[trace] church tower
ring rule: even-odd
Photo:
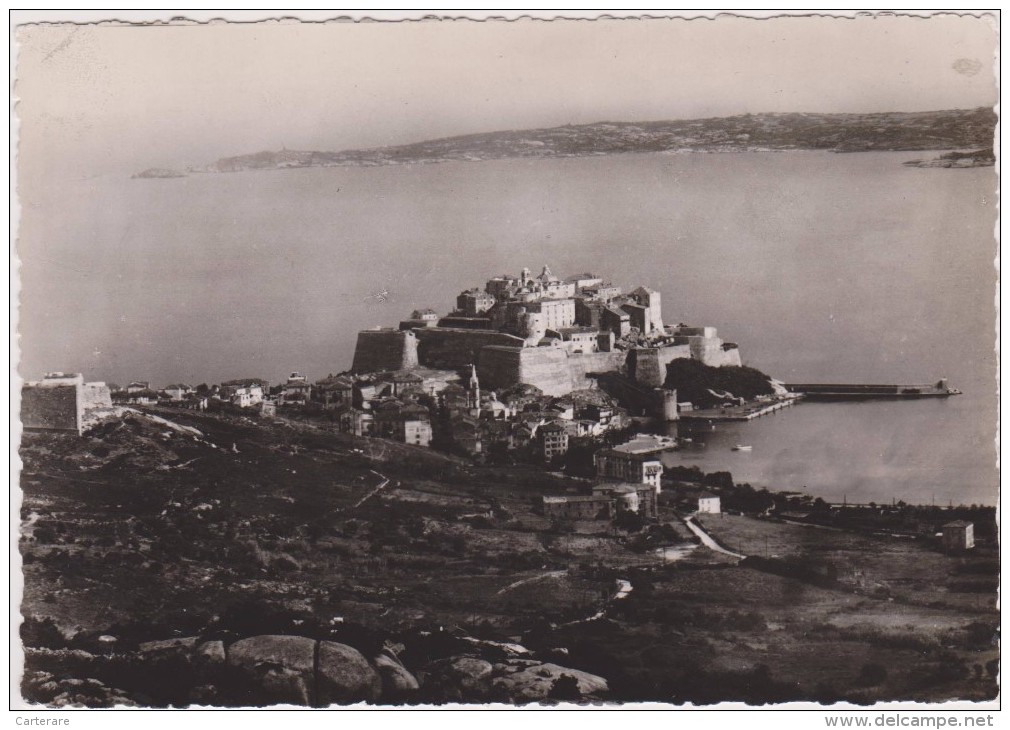
[[[471,409],[480,409],[480,390],[478,378],[475,367],[472,363],[471,367],[472,369],[469,384],[469,405]]]

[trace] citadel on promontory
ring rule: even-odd
[[[533,385],[548,395],[558,396],[593,386],[592,377],[610,373],[614,385],[632,399],[653,402],[656,414],[676,418],[676,400],[655,391],[664,385],[667,364],[678,359],[693,359],[714,367],[742,365],[738,346],[718,338],[715,327],[694,327],[683,324],[664,325],[660,293],[642,286],[627,293],[598,275],[586,273],[560,280],[546,265],[537,277],[526,267],[518,276],[502,275],[488,280],[483,288],[466,289],[457,296],[456,309],[444,317],[431,310],[416,310],[396,328],[377,328],[359,332],[352,368],[354,374],[422,368],[460,372],[475,366],[482,386],[501,390],[519,384]]]

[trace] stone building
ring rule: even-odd
[[[974,526],[972,522],[962,520],[958,520],[944,524],[942,528],[942,539],[944,548],[949,551],[954,552],[962,551],[970,549],[974,547]]]
[[[606,484],[595,486],[591,495],[557,496],[543,496],[542,501],[544,515],[552,519],[585,520],[610,520],[626,513],[636,514],[645,519],[653,519],[657,517],[656,501],[656,489],[650,486],[627,484]]]
[[[564,455],[568,451],[569,445],[569,435],[567,429],[561,424],[554,422],[540,427],[537,432],[540,445],[541,451],[545,460],[549,461],[558,456]]]
[[[312,387],[308,381],[307,377],[297,372],[292,372],[283,386],[281,392],[283,403],[306,403],[311,399]]]
[[[597,473],[599,478],[639,484],[647,484],[656,488],[657,493],[661,491],[661,478],[663,471],[662,462],[653,454],[631,453],[614,449],[604,449],[594,455]]]

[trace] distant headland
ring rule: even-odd
[[[866,113],[764,113],[712,118],[641,122],[607,122],[534,129],[500,131],[451,137],[395,146],[338,151],[272,150],[224,158],[206,165],[189,167],[188,173],[213,173],[317,167],[370,166],[506,159],[545,159],[656,152],[802,151],[807,150],[842,152],[974,149],[990,146],[997,118],[990,107],[972,109],[917,112]],[[134,177],[169,177],[184,174],[162,175],[150,169]]]

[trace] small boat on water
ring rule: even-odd
[[[753,450],[753,446],[747,445],[742,445],[738,444],[731,448],[734,451],[738,451],[749,452]]]

